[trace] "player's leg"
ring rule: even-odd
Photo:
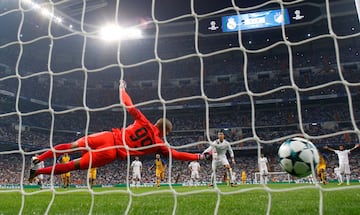
[[[58,157],[64,153],[65,152],[59,152],[57,151],[61,151],[73,149],[78,147],[77,144],[77,142],[73,142],[71,143],[67,143],[61,144],[54,146],[54,150],[56,151],[55,156]],[[54,154],[54,152],[53,150],[49,150],[45,152],[36,157],[36,158],[34,157],[32,161],[33,164],[36,164],[47,159],[52,158],[53,158]]]
[[[57,163],[56,165],[38,169],[39,170],[34,170],[35,172],[33,173],[34,177],[40,174],[43,174],[50,175],[54,168],[54,174],[56,175],[60,174],[64,174],[71,171],[78,169],[79,169],[78,167],[80,163],[80,160],[81,158],[70,161],[71,162],[66,163]],[[65,181],[67,180],[65,175]]]
[[[327,184],[327,181],[325,169],[322,173],[322,176],[323,184]]]
[[[141,181],[141,174],[142,173],[138,172],[137,177],[136,186],[139,187],[140,187]]]
[[[156,187],[160,187],[161,173],[161,171],[160,170],[156,170],[155,177],[155,185]]]
[[[160,175],[160,178],[159,185],[160,187],[160,183],[165,180],[165,173],[163,170]]]
[[[210,179],[210,182],[208,186],[211,187],[215,185],[216,181],[216,168],[218,164],[217,160],[212,160],[212,171]]]
[[[199,181],[200,175],[199,177],[199,172],[197,172],[199,171],[195,172],[194,180],[196,181],[194,182],[196,187],[197,186],[199,185]]]
[[[93,186],[93,180],[91,175],[89,178],[89,183],[91,189]]]
[[[260,171],[260,175],[259,173],[260,179],[260,184],[264,184],[264,173],[261,169]]]
[[[229,182],[231,186],[235,185],[234,181],[236,180],[233,177],[233,172],[231,167],[227,160],[228,159],[226,159],[222,161],[225,168],[227,177],[227,181]]]
[[[66,181],[67,188],[70,188],[71,177],[71,173],[69,172],[66,173],[66,177],[67,183]]]
[[[343,182],[342,178],[342,174],[339,172],[338,174],[337,172],[338,184],[339,185],[341,185]]]
[[[70,152],[77,151],[84,151],[87,146],[91,148],[91,149],[95,149],[98,148],[103,145],[108,144],[109,141],[111,146],[111,143],[113,146],[113,136],[111,132],[102,132],[98,133],[83,137],[79,139],[74,142],[69,143],[65,143],[54,146],[55,154],[57,158],[65,152],[60,152],[58,151],[63,151],[70,150]],[[33,161],[39,163],[37,162],[43,161],[50,158],[53,158],[54,154],[54,150],[48,150],[42,154],[38,156],[37,155],[37,160]]]
[[[226,184],[228,186],[230,186],[230,180],[228,171],[225,169],[223,180]]]
[[[131,185],[129,185],[134,187],[135,186],[135,182],[136,178],[135,172],[133,172],[131,181]]]
[[[93,174],[92,171],[89,175],[89,182],[90,188],[93,188],[94,182],[96,177],[94,172]]]
[[[65,174],[61,174],[60,177],[61,175],[60,179],[61,177],[61,183],[63,184],[63,188],[65,188]]]
[[[51,174],[54,168],[54,174],[60,174],[68,172],[75,170],[84,169],[89,169],[91,160],[91,167],[99,167],[109,163],[116,159],[116,149],[110,147],[114,145],[114,140],[113,136],[111,132],[102,132],[81,138],[75,142],[69,145],[72,149],[77,148],[83,150],[86,145],[90,147],[89,151],[84,151],[84,152],[81,158],[71,161],[67,163],[59,163],[54,166],[47,167],[36,170],[30,170],[30,174],[29,181],[32,181],[34,177],[40,174]],[[42,155],[39,156],[39,160],[44,158],[46,156],[48,156],[46,151],[41,158]],[[96,149],[106,148],[109,147],[109,149],[96,151],[92,151],[91,149],[97,150]],[[89,156],[91,152],[91,157]]]
[[[264,184],[267,184],[268,182],[268,172],[266,168],[264,171]]]
[[[195,172],[193,171],[191,171],[190,179],[189,182],[189,186],[193,186],[194,184],[194,176]]]
[[[344,168],[345,170],[344,171],[346,178],[347,185],[350,185],[350,177],[351,171],[350,173],[350,168],[349,164],[345,164]]]
[[[210,182],[208,186],[210,187],[214,186],[215,182],[216,175],[214,170],[211,174],[210,178]]]
[[[94,175],[91,179],[91,188],[93,188],[96,178]]]
[[[232,186],[236,186],[236,182],[233,171],[230,165],[229,167],[230,181],[230,185]]]
[[[91,188],[93,188],[95,180],[95,178],[93,176],[91,179]]]
[[[343,183],[343,177],[345,172],[345,168],[343,164],[340,164],[339,167],[339,177],[340,183],[337,185],[342,185]]]

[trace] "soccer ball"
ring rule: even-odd
[[[292,175],[300,178],[308,176],[312,173],[312,167],[314,168],[314,172],[317,167],[319,162],[319,156],[318,151],[314,144],[308,140],[303,138],[297,137],[293,138],[287,140],[283,142],[278,151],[279,161],[281,166],[283,170]]]

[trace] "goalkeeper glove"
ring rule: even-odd
[[[212,155],[209,153],[201,153],[203,154],[199,154],[199,160],[212,160]]]

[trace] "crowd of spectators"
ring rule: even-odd
[[[219,98],[232,95],[231,102],[249,102],[249,96],[253,93],[261,93],[256,99],[261,100],[279,98],[290,99],[295,97],[295,89],[291,82],[290,69],[289,65],[281,66],[274,66],[276,61],[272,58],[287,60],[287,56],[280,56],[260,55],[253,59],[249,57],[248,70],[244,70],[244,62],[238,62],[242,57],[234,57],[232,51],[219,56],[215,56],[209,60],[204,59],[203,84],[203,92],[207,98]],[[50,81],[50,75],[44,74],[25,79],[9,78],[0,83],[2,89],[16,94],[19,89],[22,98],[31,98],[47,102],[50,96],[51,103],[56,110],[56,105],[82,107],[84,101],[87,106],[91,108],[105,107],[119,102],[116,82],[118,71],[95,74],[90,74],[86,84],[83,78],[77,79],[69,77],[60,78],[61,76],[53,77],[54,81]],[[354,84],[360,81],[358,76],[359,68],[356,58],[347,56],[341,59],[340,72],[334,55],[328,56],[317,53],[305,53],[305,57],[294,57],[294,61],[311,61],[309,65],[301,63],[293,68],[294,84],[301,89],[305,89],[331,83],[333,84],[299,92],[303,96],[313,96],[335,94],[341,95],[346,94],[345,83],[339,83],[343,80]],[[161,97],[166,100],[178,99],[186,97],[197,96],[203,98],[182,101],[183,104],[201,104],[205,103],[200,82],[201,78],[200,61],[191,58],[181,66],[175,63],[170,67],[164,66],[161,76]],[[153,66],[143,65],[137,70],[124,73],[124,79],[128,81],[128,90],[136,102],[141,102],[159,99],[158,86],[159,70]],[[111,76],[115,76],[109,81],[101,81],[103,75]],[[350,87],[351,92],[357,94],[360,89],[355,86]],[[271,93],[265,93],[271,90],[275,90],[286,86],[287,88]],[[141,82],[153,82],[149,86]],[[188,81],[181,82],[182,78]]]

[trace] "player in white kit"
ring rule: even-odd
[[[200,163],[197,161],[191,161],[188,166],[188,167],[191,172],[189,185],[191,186],[195,186],[199,185],[200,174],[199,174],[201,167],[200,168]]]
[[[131,163],[132,177],[132,185],[136,187],[140,187],[139,186],[141,182],[142,163],[139,159],[139,158],[140,157],[136,156],[134,161]]]
[[[359,144],[356,144],[353,148],[349,149],[345,149],[343,145],[341,145],[339,146],[339,150],[334,149],[327,146],[324,146],[324,150],[325,149],[332,151],[336,154],[338,155],[339,163],[339,174],[340,172],[339,178],[340,176],[339,181],[340,181],[339,185],[341,185],[343,180],[341,176],[345,174],[347,183],[347,185],[350,185],[350,170],[349,159],[348,154],[349,156],[350,152],[359,147]]]
[[[221,129],[218,133],[218,139],[211,143],[209,147],[202,153],[205,154],[211,154],[212,156],[212,169],[211,180],[209,186],[213,186],[216,181],[216,169],[220,167],[224,167],[226,171],[227,177],[227,178],[230,182],[231,186],[236,186],[236,185],[234,181],[235,179],[233,178],[232,169],[228,161],[226,154],[228,152],[230,155],[232,162],[232,164],[236,164],[234,157],[234,154],[230,144],[226,139],[225,141],[225,135],[224,133]]]
[[[258,161],[260,176],[260,183],[263,184],[267,184],[268,180],[268,172],[270,168],[269,165],[268,159],[265,156],[264,158],[264,154],[261,154],[259,159]]]

